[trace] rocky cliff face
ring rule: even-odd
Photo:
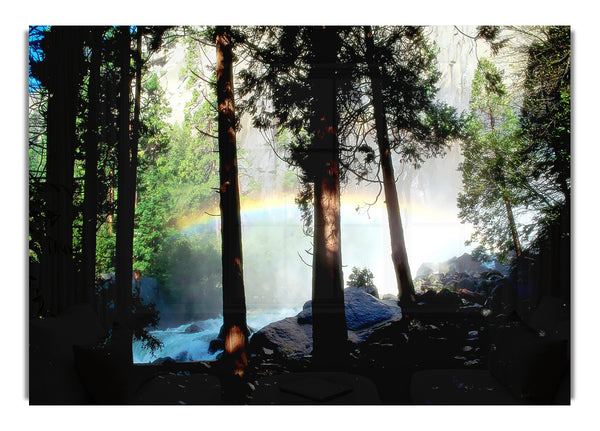
[[[477,43],[460,32],[471,35],[476,33],[476,26],[462,26],[458,29],[453,26],[436,26],[427,28],[429,39],[435,42],[439,50],[437,60],[439,69],[441,73],[438,96],[443,101],[457,108],[459,112],[468,108],[471,90],[471,82],[477,66],[477,57],[485,53],[481,51],[487,51],[481,42]]]

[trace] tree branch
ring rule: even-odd
[[[218,136],[213,135],[203,131],[197,126],[195,126],[195,128],[198,132],[207,137],[215,139],[218,139]]]
[[[189,69],[189,72],[196,77],[206,83],[212,86],[216,85],[216,82],[211,81],[205,78],[191,69]]]

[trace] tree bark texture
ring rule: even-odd
[[[85,188],[83,210],[82,250],[83,254],[83,288],[81,292],[81,298],[82,302],[92,303],[94,297],[96,253],[96,233],[98,198],[98,182],[97,170],[98,161],[99,125],[98,118],[100,101],[99,96],[101,56],[100,46],[102,31],[93,26],[89,33],[91,56],[90,74],[88,90],[89,105],[88,110],[87,132],[85,146],[86,150],[85,169]]]
[[[43,289],[51,314],[59,314],[75,302],[73,255],[73,194],[74,154],[76,138],[75,134],[79,80],[82,52],[81,28],[56,26],[51,29],[52,45],[53,49],[46,53],[49,67],[49,93],[47,121],[47,195],[48,241],[42,264],[43,270],[42,278],[45,285]]]
[[[407,255],[398,199],[388,134],[385,108],[383,98],[381,73],[375,61],[375,50],[371,26],[365,26],[366,53],[372,89],[372,100],[374,111],[377,141],[380,158],[380,163],[383,175],[383,181],[392,253],[392,260],[396,276],[399,294],[400,303],[414,302],[414,288]]]
[[[318,367],[333,368],[339,367],[345,360],[347,355],[347,333],[344,303],[341,245],[340,212],[339,147],[336,131],[336,82],[338,35],[335,28],[314,27],[312,33],[312,46],[315,57],[309,76],[314,103],[314,110],[310,125],[312,134],[311,151],[311,159],[314,164],[314,240],[312,296],[313,342],[313,363]]]
[[[511,235],[513,242],[513,246],[518,257],[521,256],[522,252],[515,221],[512,209],[511,203],[507,200],[504,201],[507,214],[507,218],[508,218]]]
[[[132,300],[133,235],[134,219],[135,171],[136,167],[132,165],[132,147],[130,139],[130,103],[129,99],[130,87],[130,44],[131,40],[129,27],[120,27],[118,36],[119,50],[119,63],[121,74],[119,89],[119,97],[118,166],[116,234],[116,260],[115,264],[116,294],[115,309],[116,319],[114,331],[115,340],[119,347],[122,347],[129,363],[132,363],[132,318],[131,314]]]
[[[229,27],[217,27],[216,36],[218,127],[218,136],[220,171],[220,202],[221,224],[222,254],[222,273],[224,332],[227,335],[232,327],[237,326],[247,336],[245,292],[244,291],[239,187],[236,143],[234,93],[233,82],[233,59],[231,35]]]

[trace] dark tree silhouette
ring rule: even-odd
[[[96,258],[96,235],[98,204],[98,162],[99,128],[100,93],[101,41],[103,30],[97,27],[89,29],[89,45],[91,52],[90,74],[88,88],[88,110],[86,138],[85,146],[86,150],[85,169],[85,186],[83,216],[82,243],[83,279],[81,296],[82,302],[91,303],[94,295]]]
[[[380,69],[375,58],[375,48],[371,26],[364,26],[366,50],[366,60],[371,81],[372,101],[376,131],[376,136],[380,160],[380,164],[383,176],[383,185],[388,218],[393,264],[396,276],[399,293],[399,299],[401,303],[414,302],[414,288],[407,255],[396,187],[391,148],[388,135],[388,127],[382,89],[383,82]]]
[[[322,368],[339,368],[346,357],[347,334],[344,307],[340,220],[340,179],[342,174],[338,136],[338,111],[337,100],[345,79],[344,68],[338,63],[338,53],[341,44],[340,34],[348,30],[341,27],[262,27],[250,34],[246,45],[253,61],[241,75],[243,80],[242,93],[245,97],[245,107],[254,117],[254,125],[267,130],[275,125],[284,131],[290,132],[290,140],[287,145],[287,161],[300,169],[303,188],[298,198],[303,214],[305,230],[313,235],[312,290],[313,337],[313,365]]]
[[[449,139],[459,137],[460,123],[454,109],[435,100],[435,86],[439,76],[435,66],[435,51],[420,27],[407,26],[375,27],[365,26],[361,28],[353,28],[346,41],[342,57],[352,68],[352,78],[342,97],[340,132],[344,141],[342,160],[345,168],[362,180],[374,181],[370,177],[375,170],[375,181],[381,185],[385,196],[392,253],[392,261],[396,275],[400,303],[414,302],[414,290],[405,243],[393,166],[393,154],[401,162],[419,168],[425,159],[444,154]],[[369,139],[373,135],[378,151],[378,159],[372,149]]]
[[[41,257],[43,283],[47,284],[46,293],[47,304],[51,313],[57,314],[63,311],[75,302],[73,251],[73,191],[74,153],[76,146],[76,124],[79,89],[81,81],[83,30],[79,27],[64,27],[58,26],[51,29],[44,38],[43,47],[46,58],[42,67],[42,83],[48,88],[49,94],[47,113],[47,162],[46,167],[47,197],[46,195],[48,225],[47,234],[47,247]]]
[[[541,183],[550,184],[550,193],[546,193],[552,203],[543,208],[541,222],[542,228],[538,235],[535,246],[539,254],[537,258],[540,283],[548,293],[570,299],[571,269],[569,263],[571,259],[571,117],[571,29],[567,26],[552,26],[542,28],[541,37],[529,46],[525,82],[525,94],[521,116],[521,123],[528,146],[526,155],[532,160],[535,178]]]
[[[344,361],[347,351],[346,343],[347,339],[344,302],[341,246],[340,205],[340,178],[339,143],[337,138],[336,75],[338,73],[337,54],[339,39],[338,29],[331,27],[314,27],[309,34],[311,47],[314,55],[308,77],[313,104],[310,126],[311,143],[307,151],[306,161],[313,176],[314,190],[314,233],[312,303],[313,335],[313,358],[317,366],[334,367],[339,366]]]
[[[130,136],[130,84],[131,80],[130,69],[130,48],[131,42],[130,29],[127,25],[119,28],[117,37],[119,52],[120,81],[119,86],[118,145],[118,173],[117,218],[115,273],[116,287],[114,339],[118,346],[124,348],[128,363],[132,362],[131,342],[132,338],[132,320],[131,315],[132,295],[133,240],[134,218],[135,174],[135,159]]]
[[[236,127],[233,79],[233,47],[230,27],[221,26],[216,28],[216,66],[218,117],[218,136],[220,172],[220,199],[222,255],[223,318],[224,322],[221,334],[225,339],[225,355],[238,358],[233,371],[242,374],[245,366],[245,346],[248,334],[246,319],[246,309],[244,285],[238,173],[236,139]]]

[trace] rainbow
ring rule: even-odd
[[[310,248],[310,239],[303,236],[299,210],[294,202],[295,194],[280,194],[265,196],[245,196],[241,198],[242,241],[244,248],[244,266],[257,266],[263,256],[256,256],[255,246],[261,247],[267,243],[277,248],[279,267],[285,267],[289,271],[311,271],[299,259],[298,254],[307,262],[311,258],[303,251]],[[381,196],[376,204],[369,207],[367,203],[375,201],[373,196],[359,193],[346,193],[341,197],[342,249],[342,260],[348,274],[352,266],[369,267],[375,275],[375,281],[381,293],[396,293],[395,275],[390,257],[391,251],[385,203]],[[454,256],[458,256],[467,250],[463,242],[470,237],[471,229],[457,220],[455,208],[434,207],[418,203],[409,203],[401,207],[409,263],[414,277],[422,262],[442,262]],[[204,207],[177,220],[177,229],[183,233],[210,226],[218,240],[220,233],[219,207]],[[264,280],[257,279],[252,282],[265,284]],[[287,278],[285,274],[280,274],[280,278]],[[282,284],[281,280],[273,283]]]
[[[297,212],[294,194],[277,194],[262,197],[252,196],[243,196],[240,201],[242,220],[251,220],[263,216],[267,213],[291,216]],[[372,224],[372,219],[384,219],[383,221],[387,226],[387,214],[384,199],[380,196],[375,205],[369,205],[375,200],[372,195],[352,193],[342,195],[341,200],[342,213],[346,215],[353,212],[364,216],[365,223]],[[456,214],[444,209],[437,208],[418,203],[408,203],[400,206],[403,218],[414,220],[419,224],[451,224],[456,223]],[[175,224],[178,230],[183,231],[198,225],[205,225],[219,221],[219,206],[206,206],[191,211],[179,217]]]

